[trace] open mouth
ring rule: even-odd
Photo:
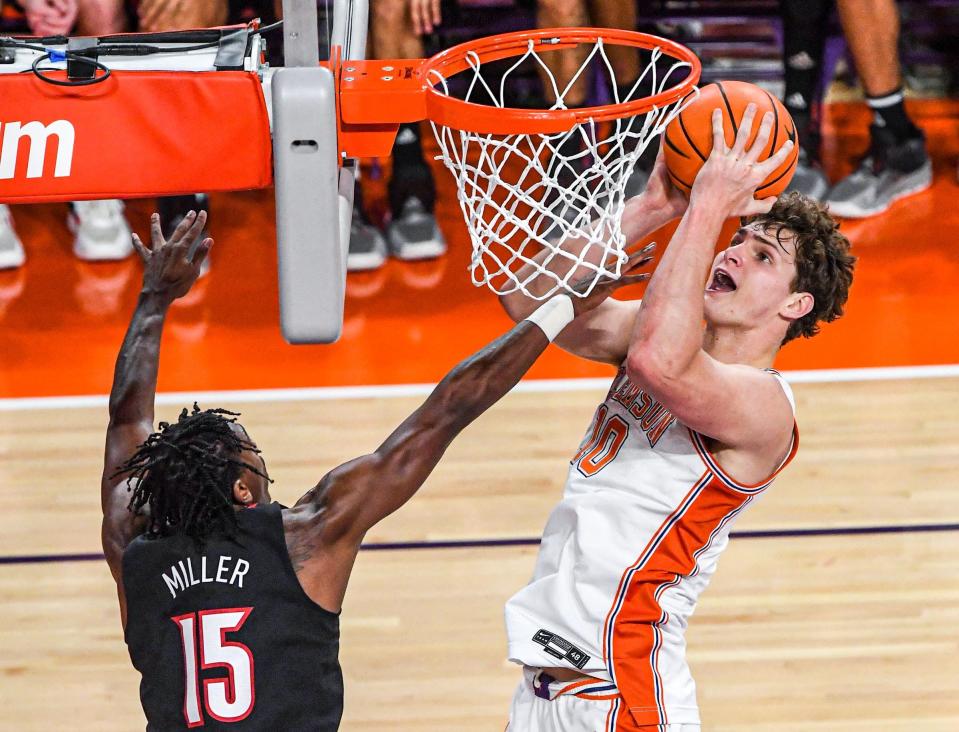
[[[711,281],[707,289],[714,292],[728,292],[736,290],[737,286],[731,277],[726,272],[721,269],[717,269],[714,273]]]

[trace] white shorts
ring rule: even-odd
[[[625,711],[619,691],[609,682],[589,677],[562,682],[544,678],[542,669],[523,667],[523,677],[513,696],[507,732],[658,732],[700,732],[700,726],[695,724],[677,724],[638,726]]]

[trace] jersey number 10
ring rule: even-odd
[[[589,477],[597,473],[614,459],[628,436],[629,430],[629,424],[619,416],[614,413],[607,422],[608,407],[604,404],[597,409],[591,429],[589,437],[571,461],[584,476]]]
[[[250,649],[241,643],[226,641],[226,634],[240,629],[253,609],[249,607],[199,611],[171,618],[180,631],[184,655],[185,687],[183,711],[188,727],[204,726],[204,721],[200,698],[199,669],[226,668],[228,677],[203,680],[203,706],[211,717],[222,722],[235,722],[246,718],[252,711],[255,699],[254,680],[254,661]]]

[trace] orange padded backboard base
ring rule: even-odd
[[[51,86],[28,74],[0,75],[0,202],[30,202],[139,197],[268,187],[272,180],[270,129],[260,81],[256,74],[240,71],[194,72],[158,71],[116,71],[103,83],[80,87]]]

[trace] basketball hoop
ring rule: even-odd
[[[592,274],[594,284],[604,277],[619,277],[627,258],[620,220],[624,209],[626,184],[641,154],[692,97],[702,68],[694,53],[679,44],[643,33],[611,29],[557,28],[503,34],[460,44],[424,61],[365,62],[366,68],[349,64],[342,75],[341,93],[342,145],[359,144],[361,134],[384,134],[384,123],[429,119],[442,153],[438,158],[451,171],[457,183],[458,197],[472,240],[471,272],[474,285],[485,285],[500,295],[519,290],[540,300],[561,291],[572,292],[568,285]],[[534,110],[509,107],[509,96],[516,76],[533,69],[547,78],[554,102],[550,108]],[[624,98],[606,49],[615,45],[633,47],[645,62]],[[601,78],[613,98],[607,105],[570,109],[565,99],[579,77],[594,82],[593,75]],[[541,55],[577,47],[585,49],[585,60],[565,86],[560,86]],[[528,286],[542,274],[554,282],[548,290],[535,295]],[[490,66],[496,61],[508,64],[505,72]],[[593,287],[575,294],[586,297]],[[377,129],[365,126],[374,122],[382,123]]]

